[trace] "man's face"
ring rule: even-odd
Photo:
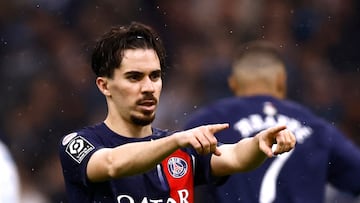
[[[109,85],[110,99],[113,105],[110,110],[112,114],[119,114],[121,118],[134,124],[144,126],[149,124],[155,119],[155,113],[159,99],[162,87],[161,70],[159,59],[155,51],[151,49],[130,49],[124,51],[124,56],[119,68],[115,69],[113,79],[109,79]]]

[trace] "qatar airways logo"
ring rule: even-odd
[[[172,198],[171,197],[166,199],[154,199],[146,197],[143,198],[140,203],[189,203],[188,199],[189,195],[189,191],[186,189],[182,189],[184,190],[179,190],[177,191],[179,199],[179,202],[178,202]],[[135,203],[135,200],[129,195],[119,195],[117,198],[117,202],[120,203]]]

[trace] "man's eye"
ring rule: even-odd
[[[154,81],[155,81],[161,78],[161,72],[154,72],[156,73],[152,73],[150,76],[150,79]]]
[[[131,81],[137,81],[141,80],[141,76],[136,74],[134,75],[129,75],[127,78]]]

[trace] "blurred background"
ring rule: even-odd
[[[175,0],[171,1],[163,0],[96,0],[92,1],[78,0],[16,0],[0,2],[0,89],[1,93],[0,106],[0,137],[9,146],[18,166],[21,177],[23,203],[67,202],[64,189],[62,174],[58,158],[57,146],[61,137],[78,128],[100,122],[105,118],[106,110],[105,100],[98,90],[94,82],[95,78],[90,68],[91,47],[94,40],[113,25],[126,24],[132,21],[138,21],[151,25],[159,32],[166,46],[168,67],[166,71],[162,96],[154,126],[174,130],[181,129],[182,125],[192,111],[213,100],[231,95],[226,82],[235,48],[243,42],[256,39],[270,40],[280,47],[287,61],[289,82],[288,97],[307,106],[345,132],[352,141],[360,146],[360,38],[360,1],[352,0],[295,0],[291,1],[271,0]]]

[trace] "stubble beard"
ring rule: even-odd
[[[144,126],[150,125],[154,120],[155,119],[155,115],[148,115],[150,116],[141,117],[143,118],[136,116],[131,116],[130,118],[131,120],[135,125]]]
[[[144,126],[150,125],[154,120],[155,118],[155,112],[153,111],[140,111],[142,115],[136,116],[138,115],[131,115],[130,118],[131,120],[135,125]],[[142,99],[137,101],[136,103],[137,105],[141,105],[144,103],[142,102],[148,100],[152,100],[154,101],[154,105],[157,105],[157,99],[151,94],[147,94]]]
[[[141,126],[145,126],[149,125],[154,121],[155,117],[155,112],[153,111],[140,111],[142,115],[131,115],[130,118],[132,122],[136,125]],[[138,105],[142,105],[143,101],[148,100],[153,100],[155,106],[157,103],[157,99],[151,94],[147,94],[142,99],[137,101],[136,104]]]

